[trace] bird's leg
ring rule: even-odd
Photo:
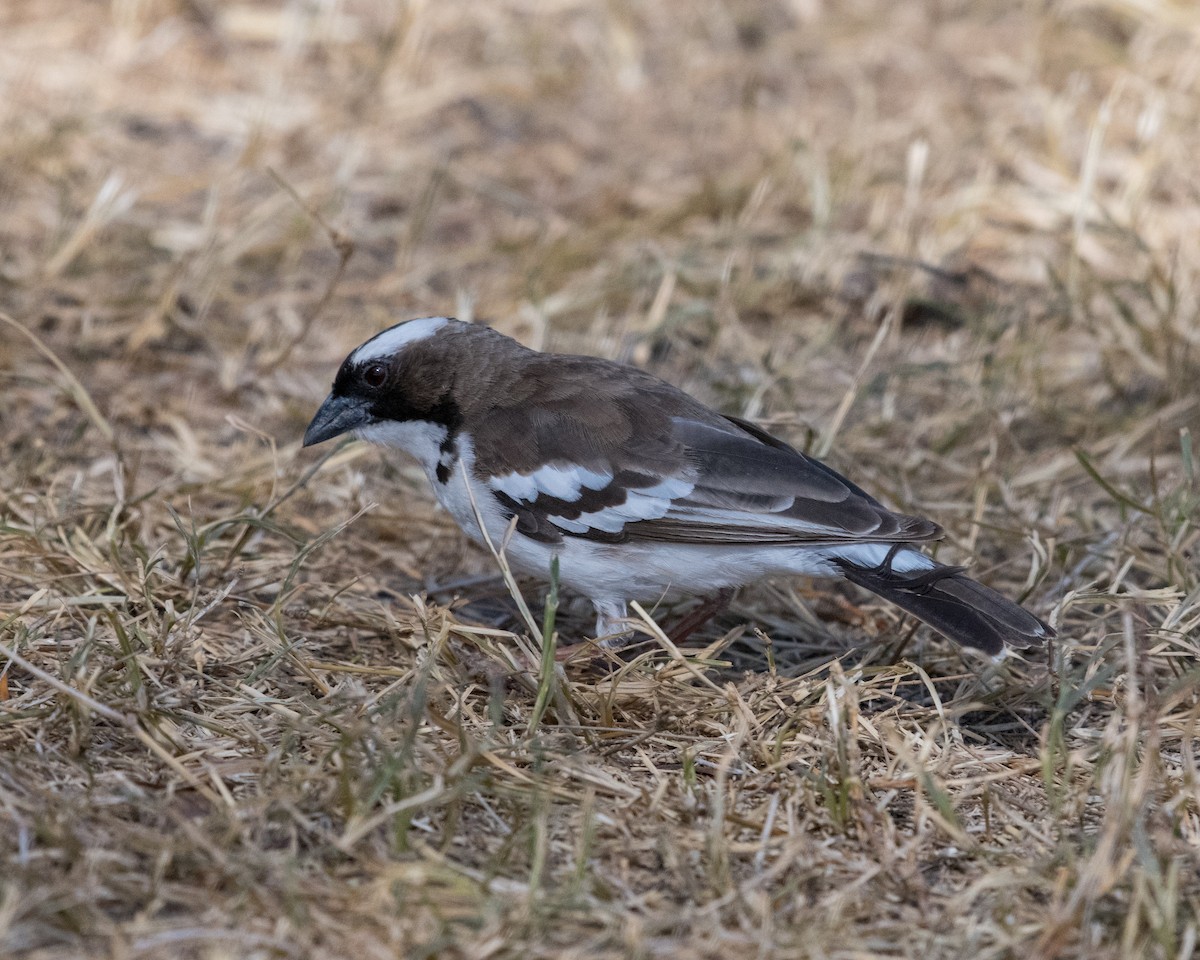
[[[623,600],[593,601],[597,614],[595,637],[600,646],[607,649],[619,648],[628,644],[635,634],[629,630],[626,621],[628,616],[627,603]]]
[[[681,644],[697,630],[708,622],[729,604],[735,592],[734,588],[726,587],[703,599],[701,603],[674,625],[668,635],[674,643]]]
[[[626,627],[627,609],[624,601],[593,601],[597,614],[594,643],[589,641],[567,645],[556,650],[556,659],[563,662],[570,660],[582,654],[588,649],[594,652],[605,650],[619,650],[636,640],[637,634]],[[735,592],[733,587],[722,589],[703,599],[701,603],[681,619],[667,634],[672,642],[678,644],[683,642],[728,605]]]
[[[627,606],[623,600],[594,600],[593,604],[597,613],[595,632],[595,641],[580,642],[561,647],[556,652],[556,660],[565,661],[572,659],[586,650],[617,650],[627,645],[635,639],[635,633],[627,629],[624,622],[627,617]]]

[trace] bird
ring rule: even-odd
[[[670,595],[727,596],[740,585],[785,575],[843,579],[886,599],[954,642],[992,656],[1037,645],[1056,635],[1051,625],[955,566],[941,564],[921,549],[944,534],[932,520],[893,512],[843,475],[746,420],[717,412],[670,383],[632,365],[597,357],[538,352],[486,325],[443,317],[421,317],[390,326],[348,354],[302,439],[305,448],[345,434],[411,455],[424,469],[438,501],[473,540],[503,546],[511,568],[546,580],[557,558],[559,583],[590,599],[596,613],[595,639],[601,646],[620,647],[630,638],[627,602]]]

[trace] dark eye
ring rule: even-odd
[[[383,386],[387,378],[387,370],[384,364],[380,363],[372,363],[363,370],[362,377],[363,382],[368,386],[372,388],[378,388]]]

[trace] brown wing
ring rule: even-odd
[[[536,363],[502,405],[493,406],[484,417],[491,445],[478,450],[477,470],[508,515],[518,517],[518,531],[546,542],[576,536],[612,542],[654,541],[699,544],[821,544],[919,541],[940,537],[940,527],[927,520],[895,514],[834,471],[747,422],[719,416],[669,384],[633,369],[588,358],[578,361],[579,371],[568,369],[575,358],[557,358],[554,370],[542,376]]]
[[[692,543],[792,544],[832,544],[850,542],[904,542],[937,539],[942,531],[931,520],[892,513],[864,491],[822,463],[804,455],[756,427],[730,418],[728,428],[677,418],[674,428],[694,469],[691,492],[674,499],[665,516],[626,527],[629,538]]]

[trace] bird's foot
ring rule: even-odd
[[[585,640],[558,647],[555,653],[555,659],[561,663],[594,658],[623,649],[638,641],[638,635],[631,630],[620,633],[603,636],[593,640]]]
[[[594,659],[620,651],[645,639],[634,631],[622,629],[622,625],[627,623],[625,605],[621,604],[598,604],[597,639],[584,641],[559,647],[555,654],[556,660],[562,663]],[[667,637],[675,644],[681,644],[728,605],[735,592],[734,588],[724,588],[705,598],[667,631]]]

